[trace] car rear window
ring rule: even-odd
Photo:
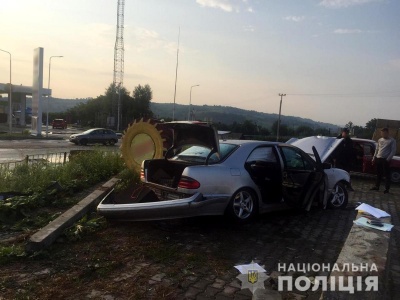
[[[176,160],[181,160],[189,162],[200,163],[205,163],[207,157],[211,151],[209,148],[200,146],[192,146],[178,154],[171,159]],[[215,163],[219,162],[223,160],[238,147],[236,146],[238,145],[222,143],[220,145],[220,154],[215,153],[211,155],[210,160],[209,158],[209,163]]]

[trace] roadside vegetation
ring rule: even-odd
[[[0,169],[0,194],[3,199],[0,202],[0,238],[11,236],[15,237],[17,233],[23,237],[12,239],[12,243],[0,243],[0,264],[24,256],[24,244],[26,237],[39,228],[44,226],[81,200],[92,188],[116,175],[122,178],[117,188],[122,189],[138,181],[138,175],[126,169],[119,153],[105,152],[98,150],[83,151],[70,158],[70,161],[63,165],[55,165],[45,162],[37,162],[17,166],[13,169],[5,168]],[[94,214],[87,216],[66,231],[65,236],[70,240],[79,239],[83,234],[98,229],[106,221]]]

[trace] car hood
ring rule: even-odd
[[[168,129],[172,130],[173,134],[173,141],[168,150],[180,148],[186,145],[194,145],[203,146],[213,150],[211,152],[219,152],[219,145],[218,132],[212,125],[203,123],[183,122],[170,122],[168,123],[164,123],[159,127],[164,131]]]
[[[325,162],[336,148],[338,147],[342,140],[334,137],[316,136],[312,136],[300,139],[296,139],[292,138],[287,143],[295,146],[301,149],[307,153],[314,158],[314,155],[312,149],[314,145],[320,157],[322,162]]]

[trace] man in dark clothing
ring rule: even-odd
[[[341,135],[337,137],[338,139],[343,138],[343,140],[339,147],[335,162],[335,167],[338,168],[342,169],[348,172],[350,172],[354,159],[355,158],[353,146],[353,142],[349,135],[349,129],[347,128],[343,128],[342,131]]]
[[[343,138],[343,140],[339,146],[337,150],[338,151],[335,158],[335,167],[338,168],[342,169],[348,172],[350,172],[350,170],[355,159],[355,152],[353,148],[353,142],[349,135],[349,129],[347,128],[343,128],[341,133],[342,134],[337,137],[339,139]],[[350,191],[354,191],[350,183],[350,185],[346,188]]]

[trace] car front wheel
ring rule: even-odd
[[[114,139],[111,139],[111,141],[110,139],[108,143],[110,143],[108,144],[112,146],[115,145],[116,141]]]
[[[254,192],[249,189],[241,189],[235,193],[232,197],[230,202],[227,208],[227,214],[235,223],[244,224],[250,222],[258,213],[258,201],[256,196]]]
[[[336,184],[328,201],[328,206],[331,208],[340,208],[342,209],[346,207],[348,203],[348,193],[344,183],[340,182]]]
[[[392,169],[391,172],[391,176],[390,174],[391,180],[391,181],[395,183],[399,183],[400,181],[400,170],[398,169]]]
[[[83,146],[87,145],[88,142],[87,139],[84,139],[80,140],[80,145],[85,145]]]

